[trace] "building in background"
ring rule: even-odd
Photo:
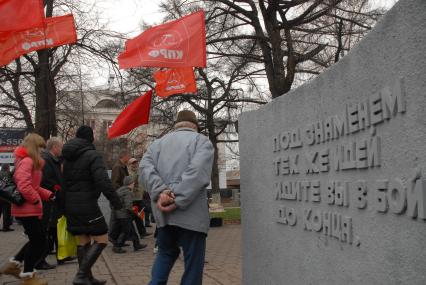
[[[118,157],[120,149],[125,148],[129,149],[133,157],[141,158],[145,150],[151,141],[168,127],[157,123],[139,127],[132,131],[128,134],[120,137],[109,140],[107,136],[108,129],[127,104],[123,102],[131,102],[134,98],[124,98],[124,95],[117,91],[106,88],[104,89],[100,88],[98,89],[81,91],[67,91],[61,92],[58,107],[58,126],[59,134],[65,141],[73,137],[79,126],[83,124],[91,126],[94,131],[96,148],[101,152],[108,167],[111,168]]]
[[[117,160],[120,149],[125,148],[129,149],[133,157],[140,159],[150,143],[158,137],[170,131],[173,123],[172,119],[167,119],[153,108],[150,115],[150,124],[141,126],[132,131],[128,134],[111,140],[107,139],[107,131],[114,121],[124,108],[128,104],[137,98],[126,97],[125,99],[123,94],[106,87],[91,90],[79,91],[71,91],[61,92],[59,97],[58,112],[57,116],[58,120],[58,128],[59,136],[66,140],[74,137],[76,131],[80,125],[85,124],[91,126],[94,131],[96,148],[102,153],[108,168],[111,169],[113,164]],[[218,148],[219,186],[229,195],[230,190],[227,184],[227,171],[232,170],[238,170],[238,142],[230,143],[219,143]],[[222,134],[220,139],[225,141],[237,139],[235,127],[231,126]]]

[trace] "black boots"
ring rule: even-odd
[[[119,254],[123,254],[127,252],[126,250],[122,249],[122,247],[117,246],[113,246],[112,251],[115,253]]]
[[[124,246],[127,236],[127,234],[122,232],[118,237],[115,242],[112,250],[113,250],[114,253],[122,254],[127,252],[123,249],[121,248]]]
[[[91,270],[92,267],[106,246],[106,244],[102,243],[98,243],[94,242],[92,245],[89,243],[83,246],[77,246],[77,254],[78,258],[79,268],[73,282],[74,285],[102,285],[107,282],[104,280],[98,280],[93,277]]]
[[[134,251],[137,251],[146,247],[148,246],[145,244],[140,244],[139,239],[135,239],[134,241],[133,239],[133,247]]]

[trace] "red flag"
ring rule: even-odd
[[[156,85],[155,89],[158,96],[163,97],[167,97],[175,94],[186,93],[195,93],[197,90],[194,72],[192,67],[185,67],[181,68],[173,68],[159,71],[153,74],[156,81]]]
[[[126,41],[125,51],[119,55],[118,60],[121,69],[144,66],[145,67],[206,67],[206,44],[205,21],[205,15],[203,10],[197,12],[171,22],[150,28],[135,38]]]
[[[133,129],[139,126],[144,124],[148,124],[150,111],[152,94],[152,90],[150,90],[127,106],[118,116],[108,131],[108,137],[109,139],[125,134],[129,132]]]
[[[34,28],[40,28],[44,26],[44,13],[43,4],[42,0],[0,0],[0,33],[8,33],[23,30]]]
[[[0,42],[0,66],[8,64],[13,60],[29,52],[76,42],[77,38],[74,20],[72,13],[68,15],[60,16],[58,17],[46,18],[46,28],[36,28],[15,33],[8,37],[4,42]]]

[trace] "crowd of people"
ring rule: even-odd
[[[2,201],[0,205],[3,218],[3,231],[12,231],[12,215],[23,227],[29,241],[0,269],[0,273],[14,276],[21,279],[23,285],[43,285],[49,283],[36,275],[36,269],[47,270],[56,268],[45,260],[48,254],[58,250],[57,227],[58,219],[64,215],[67,221],[67,230],[79,239],[75,257],[57,260],[58,266],[76,258],[78,262],[78,269],[73,281],[74,285],[97,285],[107,283],[94,277],[91,269],[109,241],[113,244],[112,251],[117,254],[125,253],[126,242],[131,241],[135,252],[147,247],[139,241],[149,235],[147,229],[155,220],[156,230],[156,259],[152,268],[150,285],[165,284],[182,247],[185,265],[181,284],[190,285],[202,284],[202,278],[209,218],[206,188],[209,184],[214,154],[214,149],[208,138],[200,133],[197,118],[193,112],[185,110],[178,113],[174,130],[153,142],[149,147],[140,162],[131,156],[128,150],[121,150],[109,178],[101,153],[94,148],[94,132],[88,125],[78,128],[76,136],[65,143],[54,137],[46,141],[36,133],[28,134],[15,152],[14,173],[10,171],[9,164],[2,165],[0,179],[14,181],[25,202],[20,206]],[[98,202],[101,193],[110,201],[111,217],[108,226]]]

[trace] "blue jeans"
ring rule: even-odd
[[[184,256],[185,270],[181,280],[181,285],[202,285],[202,280],[206,246],[206,234],[199,232],[189,230],[175,226],[168,226],[170,225],[158,229],[157,244],[158,242],[158,252],[151,273],[152,279],[149,285],[163,285],[167,284],[168,278],[171,270],[180,253],[179,247],[182,247]]]

